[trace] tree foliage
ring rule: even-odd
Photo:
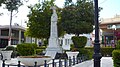
[[[2,3],[6,0],[0,0],[0,5],[1,7]]]
[[[4,0],[2,1],[4,5],[5,3],[5,8],[9,10],[7,11],[11,11],[16,10],[23,4],[21,1],[21,0]]]
[[[29,33],[29,36],[39,38],[49,38],[50,34],[50,26],[51,20],[52,10],[50,10],[50,7],[54,5],[53,1],[54,3],[54,0],[50,0],[52,1],[45,1],[42,3],[35,4],[34,6],[29,6],[30,10],[30,12],[28,16],[29,20],[29,22],[27,24],[28,28],[29,28],[27,32]],[[61,10],[59,8],[57,12]],[[57,13],[58,15],[61,13]],[[58,27],[59,28],[60,28],[60,26]],[[59,31],[60,30],[62,29],[59,29]]]
[[[49,8],[50,6],[49,5],[45,6],[47,2],[41,4],[43,4],[43,7],[40,3],[38,4],[33,5],[35,6],[31,6],[29,7],[31,11],[28,16],[29,20],[29,23],[28,21],[27,25],[29,29],[28,32],[29,32],[31,37],[44,38],[46,38],[49,33],[49,28],[50,30],[49,24],[50,26],[50,20],[51,12]]]
[[[77,35],[85,33],[89,33],[93,31],[94,18],[94,14],[93,3],[92,1],[84,0],[77,0],[77,2],[75,4],[70,1],[66,2],[69,4],[65,5],[65,7],[63,9],[61,17],[61,25],[65,31],[69,34],[76,34]]]

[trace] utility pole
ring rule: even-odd
[[[8,46],[12,45],[11,44],[11,34],[12,28],[11,30],[12,26],[12,17],[13,9],[12,8],[13,6],[12,1],[14,0],[10,0],[10,9],[11,7],[10,14],[10,24],[9,29],[9,33]]]
[[[21,0],[7,0],[3,3],[6,5],[6,10],[7,8],[9,12],[10,10],[10,21],[9,32],[8,45],[9,47],[11,44],[11,40],[12,34],[11,36],[12,30],[12,23],[13,11],[18,9],[22,4]],[[16,15],[18,13],[17,11]]]

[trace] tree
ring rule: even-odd
[[[61,25],[65,31],[69,34],[75,34],[79,36],[79,34],[88,33],[92,32],[93,31],[94,19],[94,15],[93,2],[92,1],[84,0],[77,0],[77,2],[75,4],[70,1],[70,3],[69,1],[67,6],[66,4],[64,8],[63,9],[62,13],[61,17],[62,15],[61,20]]]
[[[29,20],[29,22],[27,24],[28,28],[29,28],[27,32],[29,33],[29,36],[37,38],[49,38],[50,34],[50,27],[51,19],[50,19],[52,14],[52,10],[50,10],[50,7],[54,5],[53,1],[54,3],[54,0],[50,0],[52,1],[45,1],[41,3],[37,4],[33,6],[29,6],[30,10],[30,12],[28,16]],[[61,31],[60,28],[59,31]],[[60,14],[59,12],[58,15]],[[59,10],[60,12],[60,9]]]
[[[18,10],[18,9],[22,4],[23,3],[19,0],[3,0],[1,3],[5,4],[5,8],[9,10],[7,11],[10,11],[10,23],[9,32],[9,36],[8,45],[11,45],[11,26],[12,22],[13,12],[14,10]]]
[[[6,0],[0,0],[0,5],[1,7],[2,3]]]
[[[0,8],[2,4],[2,3],[6,0],[0,0]],[[2,14],[4,13],[0,13],[0,17]]]
[[[30,12],[28,16],[29,20],[29,22],[27,24],[28,28],[29,28],[28,32],[29,32],[31,37],[40,38],[48,38],[50,26],[50,21],[51,13],[50,9],[49,9],[51,4],[50,3],[49,1],[46,1],[41,4],[40,3],[36,4],[33,6],[29,6],[30,10]]]

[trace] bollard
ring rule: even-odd
[[[87,56],[85,56],[85,62],[87,60]]]
[[[89,56],[86,56],[86,60],[88,60]]]
[[[47,63],[45,59],[44,63],[44,67],[47,67]]]
[[[84,56],[84,62],[86,60],[86,56]]]
[[[18,67],[22,66],[20,65],[20,61],[18,61]]]
[[[69,67],[73,66],[72,65],[72,61],[70,56],[69,58]]]
[[[73,56],[73,65],[75,65],[75,56]]]
[[[57,63],[55,61],[54,63],[54,67],[57,67]]]
[[[55,67],[55,63],[53,58],[52,67]]]
[[[84,55],[82,55],[82,62],[85,60]]]
[[[62,67],[62,62],[60,58],[59,61],[59,67]]]
[[[77,56],[76,60],[76,64],[78,64],[79,63],[78,58]]]
[[[82,61],[81,57],[78,58],[78,63],[81,63]]]
[[[86,59],[87,61],[89,57],[89,56],[87,54]]]
[[[68,67],[67,64],[67,59],[65,59],[64,62],[64,66],[67,67]]]
[[[5,67],[5,60],[3,60],[2,67]]]
[[[36,61],[34,67],[37,67],[37,63]]]

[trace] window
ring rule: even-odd
[[[12,39],[11,41],[11,45],[17,45],[18,44],[18,40]]]
[[[19,31],[15,30],[12,30],[12,36],[15,37],[19,37]]]
[[[7,29],[3,29],[5,30],[1,30],[1,36],[8,36],[9,34],[9,30]]]
[[[65,45],[67,45],[67,39],[65,39]]]
[[[5,48],[8,44],[8,39],[0,39],[0,48]]]

